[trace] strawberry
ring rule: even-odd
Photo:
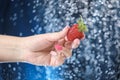
[[[77,38],[81,40],[82,39],[85,37],[84,32],[88,30],[81,17],[79,21],[78,19],[78,23],[72,25],[67,34],[67,37],[68,41],[72,41]]]

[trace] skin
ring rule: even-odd
[[[72,42],[68,41],[66,37],[69,27],[65,27],[62,31],[53,33],[49,33],[37,35],[25,37],[6,36],[0,35],[0,62],[24,62],[40,66],[42,65],[45,66],[45,65],[50,66],[58,66],[62,64],[63,64],[65,59],[71,57],[72,53],[72,49],[75,48],[77,48],[80,43],[79,39],[76,39]],[[58,45],[62,46],[62,50],[56,50],[54,46],[57,44],[60,44]]]

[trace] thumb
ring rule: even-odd
[[[69,26],[66,26],[62,31],[53,33],[49,33],[48,35],[48,39],[52,41],[56,41],[66,36],[69,29]]]

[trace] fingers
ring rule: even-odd
[[[72,42],[70,41],[66,41],[64,44],[65,48],[69,49],[73,49],[77,48],[80,44],[80,40],[78,39],[76,39]]]
[[[58,44],[65,47],[69,49],[73,49],[77,48],[80,44],[80,40],[78,39],[73,40],[75,41],[69,41],[64,38],[62,39],[61,39],[56,43]]]
[[[67,41],[64,40],[66,39],[61,39],[57,42],[60,43],[55,45],[55,50],[57,51],[52,52],[51,56],[52,54],[50,64],[52,66],[58,66],[64,63],[65,59],[71,57],[72,56],[72,52],[71,48],[77,48],[79,46],[80,42],[80,40],[79,39],[75,39],[73,42]],[[64,46],[64,47],[63,48],[63,46]]]
[[[60,52],[63,53],[66,58],[70,58],[72,55],[72,50],[70,49],[66,49],[68,48],[63,47],[63,50]]]
[[[71,56],[72,52],[71,54],[71,49],[69,49],[58,44],[55,45],[56,52],[60,54],[61,53],[63,53],[66,57],[66,58]]]
[[[67,58],[71,57],[72,53],[70,50],[64,47],[62,47],[62,50],[51,51],[51,53],[50,51],[51,57],[50,66],[58,66],[63,64],[66,58]]]
[[[57,41],[59,42],[55,43],[58,44],[62,46],[64,46],[65,42],[65,39],[63,38]]]
[[[80,44],[80,40],[79,39],[75,39],[72,43],[72,49],[73,49],[77,48]]]
[[[68,42],[65,42],[64,46],[66,47],[64,48],[71,49],[72,49],[72,42],[71,41],[67,41]]]
[[[63,64],[66,58],[63,54],[64,53],[58,53],[54,51],[51,51],[51,57],[50,66],[58,66]],[[57,54],[57,55],[56,56],[56,54]]]
[[[55,63],[56,66],[62,65],[64,62],[66,58],[63,53],[60,53],[57,57]]]
[[[63,30],[59,32],[51,33],[47,34],[47,38],[52,41],[56,41],[66,36],[69,29],[69,27],[67,25]]]

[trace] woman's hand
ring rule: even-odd
[[[66,58],[70,57],[72,54],[72,48],[74,48],[78,47],[80,41],[78,40],[80,39],[76,39],[72,42],[67,41],[66,37],[69,27],[65,27],[62,31],[53,33],[42,34],[28,37],[23,38],[21,42],[22,42],[21,45],[21,54],[23,61],[33,64],[38,65],[43,65],[54,66],[58,66],[62,64]],[[62,46],[62,50],[59,50],[55,49],[55,45],[60,45],[61,48]]]
[[[66,58],[70,57],[72,55],[71,50],[72,52],[72,48],[76,48],[79,44],[79,40],[77,39],[76,38],[73,42],[67,41],[67,39],[66,37],[69,27],[64,28],[62,31],[59,32],[51,33],[37,35],[26,37],[20,37],[8,36],[0,35],[0,62],[25,62],[37,65],[43,65],[54,66],[58,66],[62,64]],[[56,45],[60,48],[62,49],[60,50],[56,48],[55,49]]]

